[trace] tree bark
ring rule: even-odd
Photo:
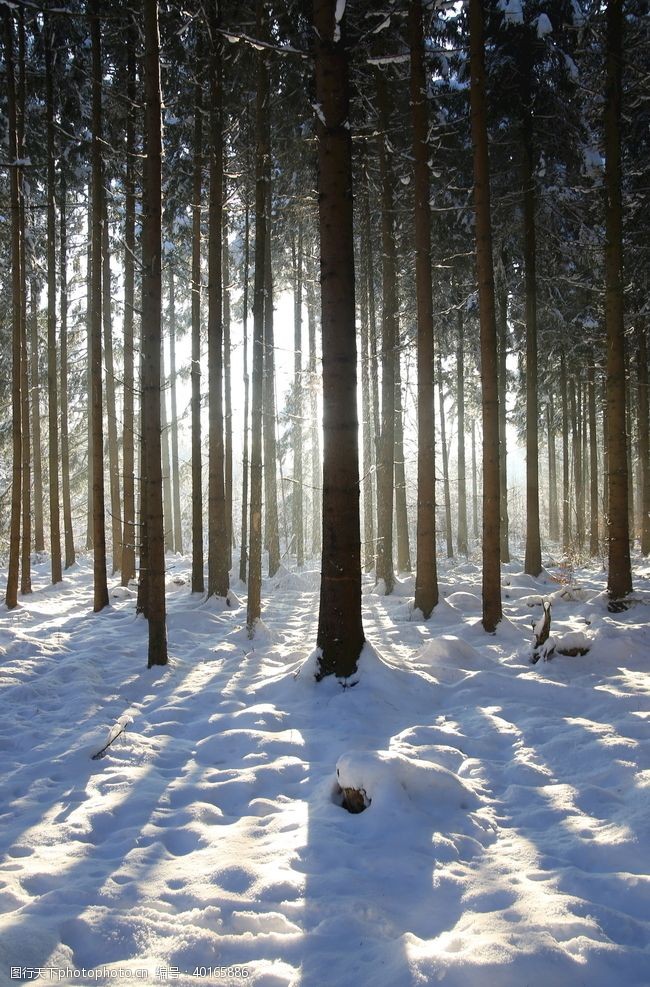
[[[411,572],[411,563],[406,488],[404,442],[402,390],[401,375],[400,350],[398,345],[395,355],[395,439],[394,460],[395,482],[395,523],[397,539],[397,567],[399,572]]]
[[[60,168],[60,393],[60,425],[62,500],[64,527],[64,565],[66,570],[75,563],[75,555],[71,497],[68,421],[68,331],[67,324],[68,312],[67,261],[67,185],[65,173],[65,165],[61,161]]]
[[[569,446],[568,390],[566,368],[566,358],[563,350],[560,355],[560,387],[562,410],[562,448],[563,476],[562,499],[563,503],[562,520],[562,547],[565,555],[570,551],[571,531],[570,504]]]
[[[93,219],[92,202],[92,177],[88,186],[87,226],[86,327],[86,354],[87,358],[86,385],[88,402],[87,407],[87,498],[86,538],[85,542],[86,550],[90,551],[93,547],[93,530],[94,526],[93,507],[93,484],[94,480],[93,453],[94,442],[93,436],[92,408],[93,404],[92,389],[92,328],[93,318],[92,309],[93,305],[92,258],[93,243],[92,230]]]
[[[644,556],[650,555],[650,455],[649,422],[648,369],[647,344],[645,327],[637,323],[635,330],[638,358],[637,368],[638,378],[638,395],[637,416],[638,450],[641,474],[640,504],[641,524],[641,551]]]
[[[549,480],[549,537],[552,542],[558,542],[560,533],[559,524],[557,478],[557,462],[555,436],[555,413],[553,397],[549,392],[547,407],[548,466]]]
[[[163,507],[164,545],[166,551],[173,551],[173,532],[174,528],[171,471],[170,442],[170,429],[167,412],[167,400],[168,380],[166,370],[164,339],[164,334],[161,333],[161,352],[160,357],[161,379],[160,393],[161,453]]]
[[[22,278],[21,258],[20,192],[21,184],[17,137],[17,117],[14,60],[13,15],[9,7],[5,6],[3,12],[8,124],[8,150],[10,182],[11,238],[12,297],[12,470],[9,558],[5,602],[8,609],[16,608],[18,601],[18,592],[20,549],[21,472],[22,456],[21,348],[22,330],[21,282]]]
[[[414,606],[428,619],[439,600],[436,551],[434,350],[431,262],[430,184],[428,162],[430,151],[427,140],[428,122],[421,0],[412,0],[409,7],[410,97],[414,167],[414,209],[417,324],[418,443],[417,492],[417,525],[416,578]]]
[[[31,443],[29,413],[29,385],[26,319],[27,312],[26,297],[26,250],[27,228],[26,205],[27,186],[21,169],[20,209],[21,289],[20,299],[21,311],[21,356],[20,371],[21,375],[22,465],[22,533],[21,556],[21,594],[32,593],[31,578],[31,543],[32,539],[31,516]],[[18,155],[23,161],[26,157],[26,67],[24,10],[18,9],[18,77],[17,132]]]
[[[477,468],[476,445],[476,423],[472,418],[471,445],[472,477],[472,511],[473,533],[475,541],[478,541],[479,535],[478,510],[478,485]]]
[[[243,313],[242,317],[243,327],[243,370],[244,392],[244,414],[243,435],[241,529],[239,579],[246,583],[248,558],[248,503],[249,469],[249,395],[250,385],[248,361],[248,316],[249,294],[250,222],[248,197],[246,193],[245,210],[244,249],[243,272],[242,276],[243,282]]]
[[[102,310],[104,341],[104,349],[107,433],[108,437],[109,483],[111,510],[112,569],[113,574],[121,569],[122,535],[122,513],[120,499],[118,442],[116,404],[116,380],[114,368],[113,334],[111,304],[112,300],[108,209],[105,191],[103,197],[102,263],[103,267],[102,280],[103,303]]]
[[[370,394],[369,328],[369,312],[367,286],[368,280],[366,264],[367,260],[362,242],[360,253],[361,287],[359,292],[361,364],[362,420],[363,488],[363,506],[364,540],[363,551],[365,572],[371,572],[375,566],[374,503],[373,478],[374,469],[373,454],[373,424]]]
[[[266,240],[268,221],[267,212],[270,152],[267,123],[269,92],[269,80],[266,50],[260,49],[257,54],[256,104],[255,109],[255,230],[253,312],[251,428],[249,570],[247,605],[247,627],[249,636],[254,637],[255,627],[261,616],[262,501],[262,424],[264,341]],[[258,38],[263,38],[268,28],[264,0],[256,0],[256,32]]]
[[[376,89],[381,135],[378,146],[381,194],[382,292],[382,329],[381,352],[382,373],[381,388],[381,435],[377,474],[378,506],[377,579],[383,581],[385,594],[390,594],[394,587],[393,550],[394,466],[395,432],[395,367],[398,327],[397,323],[398,311],[394,226],[393,177],[388,161],[387,136],[389,125],[386,86],[381,70],[376,70]]]
[[[320,446],[320,431],[321,427],[318,415],[318,398],[320,377],[317,373],[316,315],[316,304],[314,294],[314,273],[310,264],[310,274],[307,285],[307,303],[309,354],[310,396],[311,448],[312,506],[312,518],[311,549],[313,558],[321,553],[322,528],[321,505],[322,473]]]
[[[176,368],[176,311],[175,278],[174,271],[170,267],[169,280],[169,322],[170,374],[171,418],[171,471],[173,510],[173,544],[174,552],[183,554],[180,488],[178,426]]]
[[[482,9],[480,0],[469,0],[470,39],[470,102],[472,141],[474,156],[474,205],[476,224],[476,250],[479,297],[483,432],[483,627],[488,632],[494,632],[502,616],[500,579],[499,454],[497,354],[490,204],[490,187],[487,130],[487,113]]]
[[[302,305],[303,283],[303,243],[302,226],[299,220],[297,243],[295,236],[292,246],[293,253],[294,295],[294,397],[292,438],[294,483],[293,484],[293,533],[295,545],[296,564],[300,569],[304,564],[304,528],[303,505],[303,443],[302,439],[303,421],[302,376]]]
[[[223,359],[224,383],[224,478],[226,509],[226,545],[228,570],[232,567],[233,529],[233,453],[232,408],[231,357],[230,258],[228,213],[224,207],[223,214]]]
[[[507,383],[508,322],[508,297],[507,258],[504,248],[501,250],[501,273],[498,286],[498,322],[497,326],[498,340],[498,381],[499,403],[499,454],[500,476],[500,534],[501,562],[510,563],[509,536],[508,486],[507,475],[507,413],[506,405]]]
[[[34,548],[37,553],[45,551],[43,504],[43,481],[41,443],[41,426],[40,393],[41,388],[39,354],[39,327],[38,323],[39,309],[38,297],[39,287],[36,277],[32,276],[30,283],[30,347],[31,381],[31,405],[33,448],[33,496],[34,518]],[[62,337],[62,369],[63,373],[63,335]]]
[[[135,489],[134,342],[135,253],[136,248],[135,229],[136,190],[135,185],[135,104],[136,100],[135,29],[133,20],[129,19],[127,34],[127,95],[126,142],[124,254],[124,351],[123,362],[124,366],[123,435],[123,520],[121,582],[123,586],[128,586],[130,581],[135,578],[135,550],[136,540],[135,517]]]
[[[360,539],[354,258],[351,143],[347,55],[341,25],[335,20],[336,0],[314,0],[313,21],[315,32],[315,74],[316,98],[322,110],[317,125],[319,174],[318,182],[321,255],[321,320],[323,340],[323,425],[324,447],[323,478],[323,535],[318,637],[320,678],[333,673],[342,678],[354,674],[364,641],[361,613],[361,562]]]
[[[103,205],[102,120],[102,65],[99,0],[89,0],[92,56],[92,148],[91,152],[92,186],[91,283],[91,317],[90,321],[91,363],[92,449],[92,493],[94,572],[94,609],[96,613],[109,604],[106,565],[103,431],[102,390],[102,223],[104,214]]]
[[[443,492],[445,512],[446,558],[454,557],[449,474],[448,453],[446,438],[446,418],[444,406],[444,393],[442,363],[440,350],[437,351],[437,371],[439,402],[440,441],[442,457],[443,477]]]
[[[599,512],[598,491],[598,463],[595,382],[594,368],[590,366],[588,372],[588,401],[589,435],[590,481],[590,555],[595,558],[599,552],[599,531],[598,516]]]
[[[458,332],[456,356],[457,368],[457,417],[458,425],[457,448],[458,480],[458,514],[457,545],[458,553],[468,556],[469,552],[468,541],[467,508],[466,476],[465,437],[465,398],[464,375],[464,339],[462,306],[457,311]]]
[[[270,172],[267,195],[267,216],[269,220],[265,242],[266,250],[265,269],[264,344],[263,402],[264,482],[265,508],[265,540],[268,551],[268,573],[270,578],[275,575],[280,565],[280,552],[276,470],[277,454],[276,429],[275,368],[273,288],[271,244],[271,211]],[[269,128],[268,109],[265,124]]]
[[[144,73],[146,153],[144,169],[144,192],[142,230],[142,255],[143,277],[142,300],[143,406],[146,410],[143,437],[145,498],[146,512],[144,520],[147,542],[147,613],[149,628],[148,651],[148,667],[167,664],[167,644],[165,615],[165,564],[162,498],[160,397],[161,383],[160,360],[162,337],[161,297],[162,291],[161,268],[161,169],[162,147],[158,9],[157,0],[143,0],[144,14]]]
[[[203,132],[203,72],[201,23],[197,21],[197,36],[195,56],[193,171],[192,210],[192,261],[191,320],[192,324],[191,403],[192,510],[192,570],[191,585],[193,593],[203,593],[205,588],[204,578],[203,522],[202,465],[201,438],[201,211],[203,156],[202,152]]]

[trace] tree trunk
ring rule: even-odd
[[[472,474],[472,493],[473,515],[473,536],[476,542],[479,537],[478,510],[478,485],[477,468],[476,445],[476,423],[472,419],[471,446]]]
[[[321,500],[322,472],[320,448],[320,423],[318,415],[318,398],[320,377],[317,373],[316,331],[316,322],[313,274],[310,264],[310,274],[307,285],[307,302],[309,353],[310,398],[311,444],[312,512],[311,550],[313,557],[317,557],[321,551],[322,520],[321,513]]]
[[[523,196],[526,349],[526,542],[524,572],[537,577],[542,570],[539,507],[539,460],[538,456],[539,434],[537,380],[537,297],[536,264],[535,189],[533,157],[532,110],[531,105],[530,78],[531,72],[528,37],[524,45],[522,81],[523,122],[522,127],[522,174]]]
[[[462,306],[457,311],[458,327],[458,333],[456,357],[457,367],[457,413],[458,425],[457,448],[458,478],[458,517],[457,546],[459,554],[469,556],[468,542],[467,509],[466,478],[465,440],[465,400],[464,377],[464,343]]]
[[[553,542],[559,541],[559,523],[557,477],[557,463],[555,437],[555,417],[553,396],[549,393],[547,407],[548,464],[549,480],[549,539]]]
[[[589,435],[590,479],[590,555],[595,558],[599,552],[599,534],[598,515],[599,511],[598,494],[598,466],[595,380],[594,367],[590,366],[588,372],[588,401]]]
[[[173,532],[174,528],[171,474],[170,439],[170,430],[167,412],[167,399],[168,381],[166,369],[164,338],[161,332],[161,352],[160,356],[161,378],[160,396],[161,448],[164,540],[165,551],[173,551]]]
[[[40,393],[41,385],[39,355],[39,328],[38,324],[39,308],[38,298],[39,290],[37,279],[33,276],[30,282],[30,352],[31,374],[31,404],[33,451],[33,495],[34,517],[34,548],[37,553],[45,551],[43,507],[43,482],[41,444],[41,426]],[[63,374],[63,334],[62,337],[62,352],[61,357]],[[65,218],[62,212],[62,224]]]
[[[126,587],[135,576],[135,547],[136,541],[135,514],[134,391],[134,331],[135,241],[135,118],[136,82],[134,23],[130,19],[127,34],[127,96],[128,106],[126,124],[125,220],[124,235],[125,244],[124,259],[124,342],[123,459],[123,520],[121,583]]]
[[[65,174],[65,165],[61,161],[60,170],[60,375],[61,463],[62,499],[64,526],[64,564],[66,570],[75,563],[74,535],[72,517],[68,423],[68,331],[67,327],[68,305],[67,270],[67,186]]]
[[[454,557],[449,474],[448,457],[448,452],[446,440],[446,418],[444,406],[444,391],[442,365],[440,349],[437,354],[439,405],[440,435],[440,442],[442,455],[443,477],[443,489],[445,513],[446,554],[448,559]]]
[[[373,448],[373,426],[370,393],[369,338],[369,317],[368,304],[366,258],[362,242],[361,251],[361,289],[359,293],[361,356],[362,428],[363,477],[364,565],[366,572],[371,572],[375,564],[374,535]]]
[[[223,406],[223,285],[222,274],[223,174],[223,145],[221,40],[217,35],[217,10],[212,3],[209,7],[210,47],[209,59],[210,125],[210,174],[208,268],[208,361],[209,439],[208,556],[208,596],[227,597],[229,586],[228,546],[224,473],[225,464]]]
[[[292,438],[293,452],[293,471],[294,475],[293,492],[293,515],[292,522],[295,547],[296,563],[299,569],[304,565],[304,530],[303,507],[303,444],[302,440],[303,418],[302,379],[302,307],[303,273],[303,249],[302,226],[299,221],[297,243],[295,237],[292,245],[293,255],[294,293],[294,397]]]
[[[202,47],[201,24],[198,20],[195,60],[193,174],[192,212],[192,262],[191,319],[192,325],[191,406],[192,510],[192,570],[191,585],[193,593],[203,593],[205,588],[204,578],[203,522],[202,465],[201,438],[201,225],[203,117]]]
[[[117,425],[113,341],[111,303],[112,297],[108,210],[105,191],[103,197],[103,253],[102,260],[103,268],[102,283],[103,299],[102,314],[103,318],[107,424],[109,464],[109,482],[111,509],[112,558],[112,573],[121,569],[122,534],[122,513],[120,501],[118,440]]]
[[[257,53],[256,106],[255,113],[255,230],[253,312],[252,388],[251,405],[250,528],[249,569],[247,607],[247,627],[249,636],[254,637],[255,627],[261,616],[262,501],[262,424],[264,341],[266,243],[268,222],[267,213],[270,153],[268,128],[269,78],[266,50],[260,49]],[[258,38],[264,37],[268,28],[264,0],[256,0],[256,33]]]
[[[641,522],[641,551],[644,556],[650,555],[650,455],[649,422],[648,368],[647,345],[645,327],[637,323],[635,331],[638,357],[637,371],[638,375],[638,395],[637,416],[638,450],[641,473],[640,506]]]
[[[170,267],[169,280],[169,326],[170,366],[171,418],[171,471],[174,527],[173,532],[173,546],[175,553],[183,553],[182,539],[179,460],[177,397],[176,366],[176,312],[174,271]]]
[[[469,0],[470,37],[470,67],[471,79],[470,96],[472,140],[474,155],[474,197],[476,248],[479,295],[483,435],[483,628],[493,633],[502,616],[500,576],[499,454],[497,354],[490,204],[490,187],[487,130],[487,114],[482,9],[480,0]]]
[[[21,351],[22,325],[21,286],[22,282],[21,257],[20,195],[22,183],[18,161],[16,96],[15,87],[13,26],[13,13],[6,5],[3,12],[4,23],[5,63],[8,121],[8,152],[10,181],[11,237],[12,296],[12,470],[9,558],[5,601],[8,609],[16,608],[18,601],[18,592],[20,549],[21,472],[22,454]]]
[[[92,308],[93,304],[92,259],[93,242],[92,235],[93,212],[92,207],[92,176],[87,192],[87,234],[86,319],[86,354],[87,358],[86,387],[88,401],[87,408],[88,423],[87,428],[87,511],[85,544],[87,552],[93,548],[94,517],[93,512],[93,479],[94,475],[93,456],[94,441],[93,436],[92,408],[93,404],[92,391],[92,329],[93,317]],[[91,0],[87,0],[90,7]]]
[[[578,549],[582,549],[584,545],[585,526],[584,509],[584,494],[581,447],[581,429],[579,400],[580,394],[580,384],[571,380],[569,387],[569,398],[572,427],[573,473],[573,483],[575,494],[576,526],[575,524],[576,544]]]
[[[92,55],[92,146],[91,155],[92,179],[91,291],[91,314],[92,450],[92,492],[94,571],[94,609],[96,613],[109,604],[106,567],[103,431],[102,390],[102,227],[103,215],[102,110],[101,100],[102,67],[99,0],[89,0]]]
[[[406,489],[402,395],[400,353],[398,348],[395,355],[395,448],[394,452],[395,486],[395,521],[397,540],[397,566],[399,572],[411,572],[411,562],[409,540],[409,532]]]
[[[250,245],[249,216],[249,204],[246,189],[243,272],[242,276],[243,282],[243,314],[242,318],[243,326],[243,361],[244,407],[242,477],[241,530],[239,578],[242,582],[246,582],[247,574],[248,550],[248,491],[249,469],[249,394],[248,343],[249,267]]]
[[[393,547],[394,452],[395,446],[395,368],[398,331],[398,302],[397,293],[393,197],[394,177],[388,163],[387,134],[389,126],[386,86],[381,70],[376,71],[376,87],[380,129],[382,133],[378,145],[381,195],[382,289],[382,340],[381,347],[382,383],[380,456],[378,460],[378,520],[377,579],[383,581],[385,594],[390,594],[394,588]]]
[[[148,667],[167,664],[167,645],[165,615],[165,564],[162,501],[160,397],[161,381],[160,361],[162,336],[161,299],[162,290],[161,275],[161,163],[162,151],[159,41],[157,0],[144,0],[144,76],[146,155],[144,169],[144,185],[142,231],[142,257],[143,277],[142,300],[143,403],[146,409],[143,439],[145,468],[144,473],[146,514],[144,519],[147,541],[148,622],[149,626]]]
[[[21,288],[20,298],[21,312],[21,354],[20,371],[21,375],[22,467],[21,473],[22,495],[21,594],[32,593],[31,578],[31,450],[29,412],[29,381],[27,352],[26,301],[26,246],[27,232],[26,205],[27,185],[21,168],[20,210]],[[17,134],[18,156],[22,161],[26,158],[25,128],[26,122],[26,67],[24,10],[18,9],[18,90],[17,113]]]
[[[508,334],[508,294],[507,261],[505,250],[501,250],[501,275],[498,288],[498,380],[499,402],[499,452],[500,474],[500,536],[501,562],[510,563],[507,463],[507,416],[506,411]]]
[[[323,541],[318,636],[320,678],[332,673],[342,678],[354,674],[364,641],[361,613],[361,571],[359,493],[355,299],[351,137],[349,122],[349,97],[347,56],[341,24],[334,19],[339,5],[333,0],[314,0],[315,62],[316,99],[323,111],[317,124],[319,172],[319,220],[321,251],[321,299],[323,347],[323,424],[324,446],[323,481]]]
[[[277,453],[276,430],[275,369],[273,290],[273,283],[271,262],[271,225],[269,221],[266,238],[264,329],[263,418],[265,518],[265,540],[268,551],[268,573],[270,578],[275,575],[280,565],[280,552],[276,471]],[[267,217],[271,218],[270,178],[269,176],[267,211]],[[265,124],[269,127],[268,110]]]
[[[414,162],[414,209],[417,324],[417,376],[418,392],[417,413],[418,431],[416,580],[414,605],[428,620],[439,599],[437,575],[436,544],[434,353],[431,263],[430,183],[428,162],[430,151],[427,140],[428,122],[421,0],[412,0],[409,7],[410,89],[413,158]]]
[[[224,208],[223,213],[223,357],[224,383],[224,477],[226,508],[226,534],[227,566],[229,571],[232,565],[233,529],[233,456],[232,413],[231,356],[230,260],[228,214]]]
[[[607,431],[606,442],[608,454],[608,593],[612,601],[620,600],[632,591],[627,504],[628,475],[627,470],[625,422],[625,354],[623,312],[623,270],[620,133],[621,128],[623,0],[607,0],[606,80],[604,129],[605,135],[606,240],[605,253],[605,315],[607,338]]]
[[[563,350],[560,356],[560,387],[562,410],[562,444],[563,478],[562,499],[563,503],[562,520],[562,547],[565,555],[570,551],[571,531],[570,506],[569,446],[568,390],[566,368],[566,359]]]

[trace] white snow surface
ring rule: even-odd
[[[189,593],[189,559],[168,556],[169,666],[146,670],[146,627],[131,593],[111,594],[111,608],[92,614],[92,559],[83,557],[53,589],[46,559],[35,564],[34,591],[15,611],[0,610],[0,904],[0,983],[127,984],[172,982],[182,985],[250,983],[267,987],[400,987],[444,983],[447,987],[648,986],[650,976],[650,567],[636,559],[634,605],[620,614],[608,613],[603,572],[597,567],[565,571],[550,560],[538,581],[512,563],[503,569],[504,619],[493,636],[480,626],[480,568],[476,561],[440,564],[440,604],[426,623],[413,607],[413,576],[401,575],[395,596],[383,597],[367,582],[363,598],[366,644],[354,679],[314,681],[318,578],[315,566],[297,572],[287,565],[264,585],[264,621],[252,642],[245,633],[245,586],[235,582],[229,608]],[[552,634],[589,641],[588,655],[531,664],[532,633],[542,598],[553,600]],[[356,816],[344,810],[340,786],[363,788],[369,806]],[[91,758],[122,726],[126,727],[98,761]]]

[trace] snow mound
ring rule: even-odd
[[[447,661],[460,662],[469,662],[475,665],[480,656],[478,651],[464,640],[452,635],[444,634],[426,643],[417,659],[421,661],[430,663]]]
[[[349,751],[338,758],[336,769],[337,782],[342,789],[354,789],[363,793],[375,812],[389,811],[393,813],[397,810],[408,813],[414,806],[428,815],[475,808],[479,805],[476,793],[469,785],[450,770],[432,761],[417,760],[396,752],[381,750],[366,751]]]

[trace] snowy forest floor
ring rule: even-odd
[[[470,562],[441,566],[441,602],[428,623],[412,614],[413,577],[402,577],[392,598],[378,595],[369,581],[364,584],[364,620],[367,638],[356,686],[344,688],[331,678],[316,685],[304,663],[315,642],[318,595],[317,568],[281,572],[264,584],[264,626],[253,643],[245,636],[245,607],[223,608],[189,593],[189,560],[169,556],[168,621],[171,662],[167,668],[146,670],[146,622],[135,615],[135,593],[113,584],[110,609],[92,615],[92,560],[83,557],[56,588],[49,587],[47,559],[35,565],[35,591],[14,612],[0,611],[0,908],[0,983],[120,983],[233,984],[395,987],[443,982],[450,987],[650,985],[650,566],[636,559],[634,605],[624,614],[607,612],[603,572],[593,567],[567,572],[551,564],[539,580],[524,575],[518,562],[503,567],[504,620],[493,637],[480,629],[480,567]],[[541,613],[541,597],[553,601],[553,633],[590,647],[588,654],[531,664],[532,623]],[[371,805],[356,816],[339,805],[337,762],[343,779],[364,788]],[[91,760],[123,716],[133,720],[101,759]]]

